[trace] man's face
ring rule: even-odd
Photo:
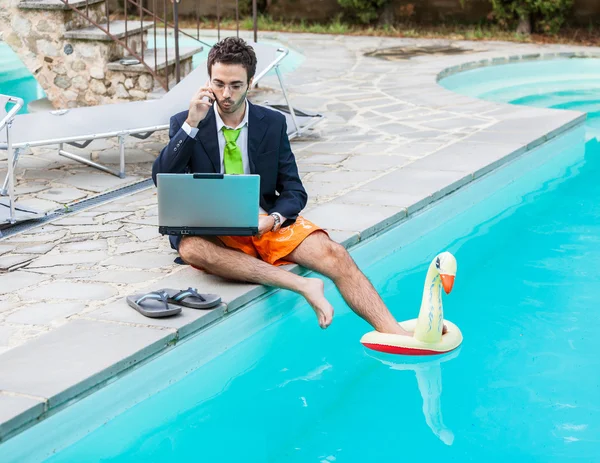
[[[224,113],[234,113],[243,107],[251,82],[248,84],[247,73],[243,65],[233,64],[224,64],[218,62],[212,65],[211,75],[211,87],[213,90],[220,110]]]

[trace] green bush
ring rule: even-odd
[[[367,24],[371,23],[378,18],[381,10],[384,6],[390,2],[390,0],[337,0],[340,5],[352,19],[357,21],[363,24]]]
[[[574,0],[492,0],[493,14],[495,19],[504,27],[513,27],[522,19],[529,20],[534,31],[543,33],[556,34],[564,24],[573,6]]]

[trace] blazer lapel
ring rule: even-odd
[[[251,173],[256,173],[256,161],[258,154],[258,149],[268,127],[266,122],[264,120],[264,114],[254,105],[248,102],[249,107],[248,124],[248,150]]]
[[[216,173],[219,173],[221,169],[220,155],[218,141],[218,135],[216,129],[216,123],[213,106],[211,107],[204,120],[198,126],[199,131],[196,138],[198,139],[204,148],[213,166]]]

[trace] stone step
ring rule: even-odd
[[[51,10],[66,10],[71,9],[65,3],[60,0],[22,0],[17,7],[24,9]],[[68,5],[78,8],[86,7],[86,1],[87,0],[70,0]],[[87,5],[90,6],[100,3],[104,3],[106,0],[88,0]]]
[[[83,28],[76,29],[65,32],[64,37],[68,39],[103,41],[112,41],[111,37],[109,36],[103,31],[95,26],[91,26]],[[127,21],[127,35],[131,36],[139,34],[143,31],[147,30],[153,26],[153,22],[145,21],[141,27],[139,21]],[[119,39],[125,38],[125,21],[122,20],[110,21],[110,28],[109,33]],[[109,28],[105,22],[100,25],[105,29]]]
[[[135,57],[128,56],[119,60],[107,64],[107,69],[112,71],[133,72],[147,73],[148,71],[146,67],[142,64],[123,64],[123,60],[135,60]],[[157,49],[156,66],[158,72],[167,66],[175,63],[175,48],[168,48],[167,50],[168,64],[165,55],[165,49]],[[198,46],[196,47],[180,47],[179,53],[180,55],[180,61],[190,58],[195,54],[203,50],[203,46]],[[145,49],[143,58],[147,65],[153,70],[155,69],[155,62],[154,49]]]

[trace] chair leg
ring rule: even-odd
[[[126,135],[120,135],[119,138],[120,160],[120,166],[119,177],[121,178],[125,178],[125,139]]]
[[[116,171],[105,166],[64,150],[64,143],[61,143],[59,146],[58,154],[89,166],[111,174],[121,178],[125,178],[124,171],[124,136],[119,136],[120,144],[120,155],[121,159],[120,164],[121,171]]]
[[[8,170],[7,174],[8,180],[9,210],[9,223],[13,225],[16,221],[15,216],[15,202],[14,179],[14,170],[16,163],[16,157],[12,145],[10,131],[10,129],[13,121],[9,121],[7,125],[7,151],[8,157],[7,162]]]
[[[301,128],[297,122],[294,110],[288,97],[283,80],[282,76],[279,69],[279,65],[275,65],[275,70],[279,80],[282,91],[288,107],[296,130],[296,134],[299,135],[301,134]]]
[[[9,176],[10,170],[7,173],[3,182],[2,188],[0,190],[0,196],[4,196],[8,195]],[[17,165],[19,156],[21,152],[21,148],[15,148],[13,151],[13,167],[12,169],[13,175]],[[10,152],[9,154],[9,159],[10,157]]]

